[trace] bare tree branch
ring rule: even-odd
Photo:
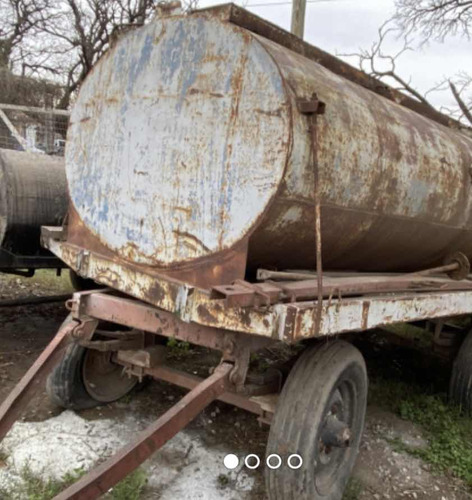
[[[19,50],[19,46],[25,43],[25,38],[29,35],[35,34],[39,25],[48,15],[49,0],[36,0],[32,1],[24,0],[0,0],[0,68],[7,68],[12,69],[12,59],[18,54],[14,54]]]
[[[468,121],[472,126],[472,111],[471,113],[472,106],[466,104],[464,100],[461,95],[461,92],[457,90],[457,88],[453,81],[449,81],[449,85],[452,93],[463,115]]]
[[[394,20],[388,20],[378,31],[378,38],[369,49],[360,49],[358,53],[344,54],[339,54],[340,56],[356,58],[358,67],[372,77],[390,84],[398,90],[410,95],[429,107],[434,108],[430,100],[430,95],[436,92],[451,92],[457,106],[442,106],[440,111],[445,114],[472,126],[472,77],[463,72],[453,77],[445,78],[425,93],[418,91],[412,83],[398,74],[397,69],[397,61],[407,51],[414,50],[410,43],[407,35],[403,35],[403,47],[392,56],[384,51],[384,45],[389,35],[398,40],[398,28],[394,28]]]
[[[119,25],[136,25],[150,18],[154,9],[154,0],[61,0],[55,4],[54,16],[42,24],[41,28],[43,33],[47,35],[46,40],[42,47],[42,52],[55,53],[56,57],[56,66],[64,68],[63,75],[66,90],[59,107],[68,108],[72,95],[78,88],[94,65],[108,48],[113,31]],[[30,61],[29,66],[35,66]]]
[[[470,28],[472,24],[472,0],[395,0],[396,11],[395,19],[405,33],[420,32],[426,41],[431,38],[442,40],[449,35],[462,35],[470,38]]]
[[[398,90],[409,94],[429,107],[433,107],[426,97],[415,88],[410,81],[406,80],[397,73],[397,61],[405,52],[413,50],[409,43],[408,37],[404,37],[402,48],[396,54],[392,55],[385,53],[383,46],[389,34],[398,35],[398,29],[392,26],[392,21],[387,21],[378,29],[378,40],[374,42],[369,49],[360,49],[358,53],[342,54],[337,54],[342,57],[355,57],[358,61],[358,67],[363,71],[373,77],[381,81],[386,80],[394,86]]]

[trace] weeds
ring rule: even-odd
[[[56,479],[52,478],[44,479],[38,474],[33,472],[27,464],[19,473],[20,480],[13,490],[0,489],[0,498],[7,498],[13,500],[50,500],[79,479],[87,472],[82,469],[77,469],[72,472],[66,474],[60,479]],[[111,500],[139,500],[147,483],[147,474],[141,469],[137,469],[114,487],[106,497]]]
[[[362,484],[358,479],[351,477],[346,487],[343,495],[342,500],[357,500],[362,492],[363,489]]]
[[[462,415],[457,407],[449,405],[444,395],[425,392],[424,388],[398,381],[384,380],[379,379],[373,382],[370,389],[372,402],[394,412],[404,419],[419,425],[424,431],[429,445],[424,449],[413,448],[399,442],[392,443],[395,447],[420,458],[432,465],[435,470],[443,472],[448,472],[463,480],[472,488],[472,420]]]
[[[6,465],[5,464],[7,460],[9,455],[5,452],[2,450],[0,450],[0,467],[4,465]]]
[[[39,475],[33,472],[27,464],[20,472],[20,476],[21,482],[15,491],[10,491],[8,498],[17,498],[23,500],[50,500],[67,487],[84,475],[85,471],[82,469],[77,469],[70,473],[65,474],[61,479],[50,478],[45,480]]]
[[[148,481],[146,472],[142,469],[138,469],[125,478],[113,488],[108,497],[113,500],[139,500],[141,497]]]
[[[217,482],[220,489],[223,489],[227,487],[230,482],[230,480],[228,476],[224,474],[220,474],[217,478]]]
[[[169,356],[179,358],[187,356],[191,351],[189,343],[184,341],[179,341],[172,337],[170,337],[167,342],[166,346],[167,345]]]

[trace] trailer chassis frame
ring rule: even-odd
[[[32,398],[39,384],[43,382],[69,345],[74,341],[91,349],[114,351],[113,361],[121,365],[132,376],[147,376],[166,381],[191,390],[182,399],[137,436],[136,440],[123,448],[110,458],[57,496],[55,500],[86,499],[98,498],[136,468],[197,416],[204,408],[217,399],[259,415],[259,421],[269,423],[274,412],[279,387],[269,384],[255,389],[245,384],[248,371],[251,352],[262,348],[273,342],[269,339],[247,335],[192,323],[186,323],[173,314],[135,300],[115,295],[110,289],[76,292],[66,304],[70,314],[50,343],[0,407],[0,442],[20,416]],[[139,335],[139,331],[159,336],[170,337],[220,351],[222,355],[220,363],[208,378],[203,379],[164,365],[160,356],[142,356],[158,346],[146,346],[145,335]],[[131,328],[131,331],[110,333],[112,340],[94,341],[93,336],[100,321],[114,323]]]

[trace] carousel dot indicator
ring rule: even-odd
[[[239,464],[239,460],[238,457],[234,454],[227,454],[224,458],[224,464],[227,469],[232,470],[236,468]]]

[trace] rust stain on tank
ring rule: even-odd
[[[297,98],[309,98],[314,92],[326,105],[326,113],[317,119],[317,153],[321,200],[324,269],[375,270],[412,270],[440,263],[449,252],[460,250],[472,257],[471,139],[394,102],[405,99],[383,86],[376,88],[384,97],[365,88],[370,80],[364,75],[352,75],[346,67],[283,33],[230,6],[225,12],[244,20],[244,28],[221,20],[221,15],[203,13],[165,18],[128,33],[97,66],[83,86],[74,114],[68,163],[73,208],[80,216],[72,221],[71,238],[107,256],[192,283],[204,284],[228,283],[261,266],[277,268],[314,268],[314,176],[307,117],[297,110]],[[102,126],[113,121],[129,133],[119,136],[121,129]],[[315,53],[330,63],[324,66],[308,55]],[[248,248],[235,255],[241,241],[249,240]],[[126,150],[133,156],[128,165],[128,158],[119,156]],[[188,35],[181,39],[173,35],[179,31]],[[272,98],[260,103],[270,89]],[[259,157],[253,152],[260,146]]]

